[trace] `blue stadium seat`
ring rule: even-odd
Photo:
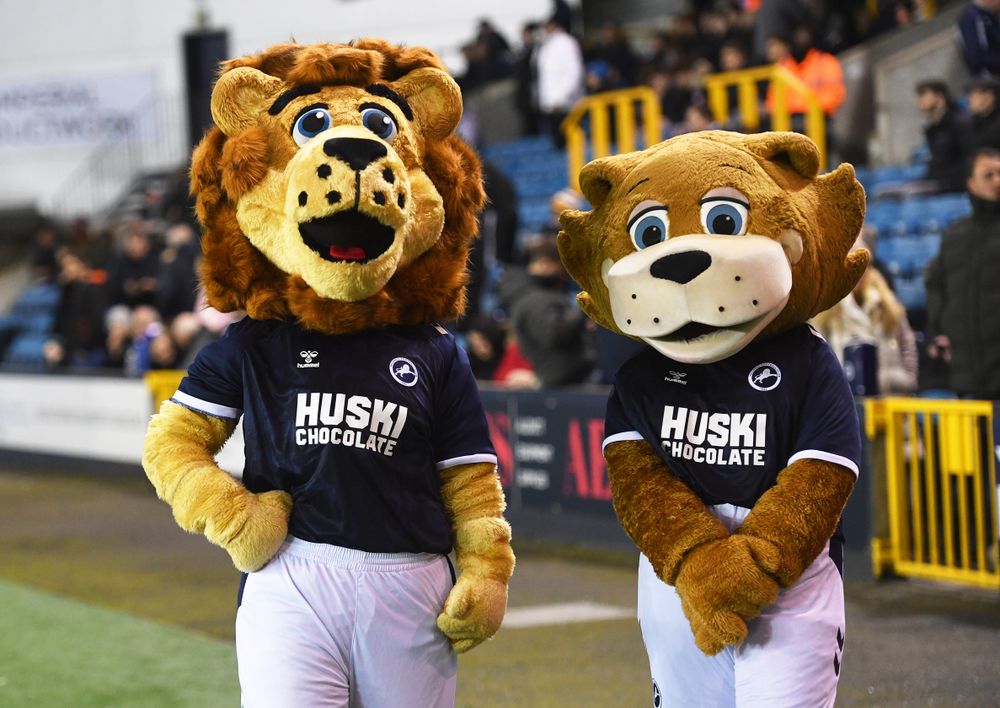
[[[27,332],[19,335],[12,341],[5,354],[4,362],[26,368],[44,368],[43,346],[48,337],[44,333],[32,332]]]

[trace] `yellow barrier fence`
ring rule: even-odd
[[[584,126],[589,126],[592,159],[620,153],[641,149],[660,142],[662,138],[662,115],[659,101],[652,88],[642,86],[589,95],[580,100],[564,120],[561,127],[566,137],[568,172],[571,186],[579,191],[579,173],[587,160],[587,132]],[[770,85],[774,98],[771,130],[792,130],[792,117],[785,98],[790,89],[806,97],[805,132],[819,147],[821,157],[820,170],[826,170],[826,126],[824,113],[814,93],[796,76],[783,67],[773,65],[737,71],[713,74],[705,78],[708,105],[716,121],[723,125],[729,122],[730,112],[728,93],[730,87],[737,87],[739,117],[741,126],[752,133],[761,125],[758,84],[763,81]],[[643,141],[638,141],[640,126]]]
[[[579,173],[587,159],[586,150],[587,138],[583,124],[589,124],[592,149],[591,159],[611,155],[613,142],[615,153],[624,153],[650,146],[661,141],[662,117],[659,101],[651,87],[642,86],[589,95],[580,100],[560,125],[566,137],[569,182],[573,188],[579,190]],[[641,126],[643,141],[641,145],[638,141],[637,126]],[[614,142],[612,139],[612,114],[614,126]]]
[[[158,412],[160,407],[163,402],[171,397],[177,389],[186,372],[182,370],[157,370],[146,373],[144,377],[144,382],[152,394],[154,403],[153,411]]]
[[[877,446],[884,442],[884,480],[878,463],[874,464],[876,511],[875,534],[871,544],[875,577],[891,574],[959,583],[1000,590],[998,546],[996,466],[994,456],[993,403],[984,401],[962,401],[904,398],[867,399],[866,404],[866,434]],[[881,451],[873,457],[882,459]]]
[[[737,105],[740,124],[743,129],[752,132],[760,128],[761,120],[758,85],[762,82],[768,83],[773,93],[773,111],[771,117],[771,129],[779,131],[792,130],[792,120],[786,99],[788,91],[792,90],[806,98],[805,133],[818,145],[821,157],[820,170],[826,170],[826,126],[824,113],[813,91],[796,76],[783,67],[776,65],[767,66],[709,75],[705,79],[708,105],[716,121],[721,124],[728,124],[732,108],[729,104],[729,88],[737,87]]]

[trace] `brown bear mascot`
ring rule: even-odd
[[[594,211],[563,213],[559,247],[568,271],[581,286],[580,305],[596,323],[649,345],[619,369],[608,405],[604,448],[615,508],[622,525],[640,549],[638,613],[652,673],[654,706],[830,706],[834,702],[844,641],[844,615],[839,518],[859,472],[860,435],[854,400],[831,348],[804,322],[848,294],[866,267],[867,251],[848,252],[864,221],[864,193],[849,164],[818,177],[819,152],[810,139],[792,132],[749,135],[711,131],[680,136],[642,151],[593,161],[581,172],[581,186]]]
[[[484,198],[478,159],[453,133],[463,111],[459,89],[430,50],[364,39],[350,44],[283,45],[224,63],[212,95],[213,127],[192,155],[192,189],[204,232],[201,277],[210,304],[221,311],[245,310],[249,315],[201,352],[178,389],[149,425],[143,460],[147,474],[181,527],[225,548],[245,576],[236,623],[237,658],[244,706],[453,706],[458,653],[492,637],[503,619],[513,561],[496,462],[477,388],[464,353],[437,322],[453,320],[464,310],[467,255]],[[246,460],[241,482],[220,469],[213,458],[243,418]],[[454,548],[458,576],[447,555]]]

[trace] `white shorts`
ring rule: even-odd
[[[291,538],[262,570],[248,575],[236,619],[236,645],[243,706],[271,708],[393,706],[451,707],[455,700],[457,658],[444,635],[436,628],[436,619],[454,582],[448,558],[433,554],[371,553]]]
[[[638,589],[638,616],[653,679],[653,706],[670,706],[787,708],[833,706],[842,659],[844,636],[844,606],[842,577],[825,549],[792,587],[781,591],[776,602],[748,625],[749,633],[743,644],[729,647],[709,658],[698,649],[674,587],[657,578],[647,557],[640,555]],[[710,509],[731,530],[739,525],[749,510],[728,505]]]

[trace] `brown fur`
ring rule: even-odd
[[[321,298],[298,276],[285,274],[268,261],[244,236],[235,218],[236,199],[260,181],[268,168],[281,169],[293,154],[275,134],[277,127],[265,122],[228,139],[217,127],[210,130],[193,154],[191,187],[204,231],[201,276],[210,305],[222,311],[244,309],[257,320],[295,316],[305,327],[327,333],[346,333],[389,324],[415,324],[456,319],[465,308],[466,263],[470,244],[477,231],[476,217],[484,201],[479,162],[474,152],[456,137],[421,141],[423,169],[444,200],[445,225],[439,240],[412,263],[401,266],[385,288],[367,299],[351,303]],[[340,84],[358,87],[396,80],[421,67],[444,68],[438,58],[425,48],[396,46],[382,40],[366,39],[351,44],[277,45],[261,53],[232,60],[223,65],[221,74],[240,67],[251,67],[281,79],[287,88],[305,83]]]

